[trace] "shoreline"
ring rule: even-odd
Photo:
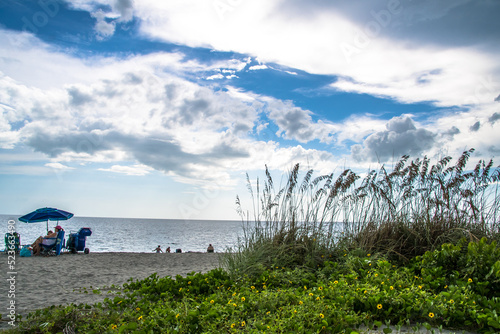
[[[16,254],[14,270],[9,267],[9,256],[0,253],[0,267],[2,271],[2,283],[0,283],[0,293],[2,297],[0,303],[2,318],[0,329],[5,329],[10,327],[5,320],[8,313],[9,303],[15,302],[15,313],[25,315],[31,311],[53,305],[64,305],[85,303],[89,304],[101,301],[109,295],[105,292],[100,294],[92,294],[92,289],[113,286],[121,286],[131,278],[135,280],[145,278],[156,272],[161,277],[170,276],[174,278],[178,275],[185,276],[191,272],[200,272],[204,273],[219,267],[219,259],[223,253],[203,253],[199,252],[171,253],[96,252],[88,254],[79,253],[75,254],[64,253],[58,256],[40,257],[20,257]],[[8,280],[14,275],[15,296],[7,298],[12,288]],[[91,291],[88,293],[78,292],[84,288]]]

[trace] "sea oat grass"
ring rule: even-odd
[[[500,196],[498,187],[500,168],[493,168],[493,161],[486,162],[481,159],[473,168],[467,169],[469,159],[474,149],[463,152],[454,165],[449,165],[453,158],[446,156],[431,166],[427,157],[410,161],[408,156],[403,156],[389,172],[384,165],[378,171],[370,170],[363,179],[348,168],[336,178],[331,174],[314,177],[312,169],[301,174],[297,163],[286,178],[286,184],[277,190],[267,166],[265,172],[266,178],[261,187],[259,180],[253,186],[247,174],[247,183],[253,202],[253,222],[250,221],[250,214],[243,211],[239,197],[237,197],[237,207],[245,223],[245,233],[239,248],[231,262],[233,267],[237,267],[241,253],[246,255],[245,264],[241,263],[240,270],[249,267],[249,259],[259,262],[261,266],[268,267],[273,265],[317,267],[324,259],[326,255],[338,253],[338,249],[363,249],[368,252],[381,252],[395,260],[406,260],[436,249],[443,243],[455,243],[464,238],[470,241],[476,241],[484,237],[494,240],[500,235]]]

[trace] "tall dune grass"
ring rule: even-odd
[[[225,260],[230,271],[251,273],[262,268],[300,266],[313,267],[347,249],[363,249],[368,252],[383,252],[389,256],[404,260],[437,248],[444,242],[457,242],[464,237],[470,240],[477,240],[483,237],[496,240],[500,234],[500,194],[498,186],[500,167],[494,168],[492,159],[488,162],[480,160],[473,169],[467,170],[466,166],[472,153],[473,149],[464,152],[454,165],[449,166],[452,158],[447,156],[431,166],[428,157],[409,161],[409,156],[403,156],[389,172],[383,165],[378,171],[371,170],[362,178],[348,168],[335,178],[333,174],[313,177],[313,170],[308,170],[301,179],[298,163],[289,173],[285,186],[277,189],[266,165],[264,183],[257,180],[254,185],[247,176],[247,184],[253,203],[252,211],[243,211],[240,199],[236,198],[237,208],[245,224],[244,233],[237,248]]]

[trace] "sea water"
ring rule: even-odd
[[[189,220],[161,219],[144,219],[89,217],[74,217],[68,220],[56,222],[50,221],[48,225],[52,231],[57,224],[62,226],[65,231],[66,241],[70,232],[76,232],[83,227],[90,227],[93,235],[87,237],[86,246],[92,252],[132,252],[137,253],[152,252],[159,244],[164,251],[169,246],[172,252],[179,248],[184,252],[205,252],[209,244],[213,245],[216,252],[224,252],[236,246],[238,239],[243,233],[243,225],[241,221]],[[47,222],[33,223],[26,223],[18,221],[19,215],[0,215],[0,230],[4,236],[8,229],[8,221],[14,219],[16,231],[21,235],[21,244],[31,244],[41,235],[46,235],[47,231]],[[2,241],[0,249],[4,249],[5,245]]]

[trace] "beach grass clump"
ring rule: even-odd
[[[250,220],[250,214],[242,209],[239,196],[236,201],[237,207],[245,225],[243,237],[239,241],[238,247],[227,254],[225,266],[232,272],[251,274],[265,268],[303,266],[314,269],[335,251],[335,243],[340,232],[335,218],[340,210],[340,199],[348,195],[359,176],[347,169],[335,179],[332,174],[313,178],[313,170],[308,170],[300,181],[299,178],[299,164],[296,164],[289,174],[284,186],[277,189],[269,171],[266,166],[266,178],[262,185],[257,178],[255,189],[247,175],[247,185],[253,201],[253,221]]]
[[[500,168],[493,168],[493,160],[488,162],[481,160],[473,167],[467,169],[469,159],[474,150],[464,151],[454,165],[449,165],[453,158],[446,156],[431,166],[428,157],[409,161],[409,156],[403,156],[389,172],[384,165],[378,170],[369,170],[363,178],[348,168],[335,178],[333,174],[313,177],[313,169],[300,174],[298,163],[289,173],[286,184],[276,190],[273,180],[266,166],[266,178],[262,185],[257,181],[254,188],[247,175],[248,188],[253,202],[253,215],[243,210],[238,196],[236,204],[244,223],[244,234],[238,246],[226,259],[226,266],[230,272],[251,274],[265,268],[276,266],[303,266],[314,269],[326,259],[335,258],[345,249],[359,249],[373,253],[378,252],[386,254],[393,260],[404,261],[438,248],[444,243],[456,243],[464,237],[471,241],[486,237],[490,240],[497,240],[500,235],[500,193],[498,183],[500,176]]]
[[[445,244],[440,249],[410,260],[411,265],[399,266],[380,254],[363,253],[362,249],[344,253],[338,261],[326,261],[315,272],[306,268],[268,268],[255,277],[241,276],[235,279],[222,269],[216,269],[204,274],[192,272],[185,277],[159,277],[155,274],[143,280],[131,280],[101,303],[90,305],[55,306],[34,312],[7,333],[264,333],[363,333],[376,328],[385,332],[404,327],[410,333],[423,329],[432,329],[437,332],[441,328],[468,330],[483,333],[498,333],[500,329],[500,302],[497,289],[491,282],[500,280],[500,260],[493,261],[499,250],[496,243],[490,243],[483,239],[478,243]],[[448,263],[469,264],[462,266],[447,266]]]

